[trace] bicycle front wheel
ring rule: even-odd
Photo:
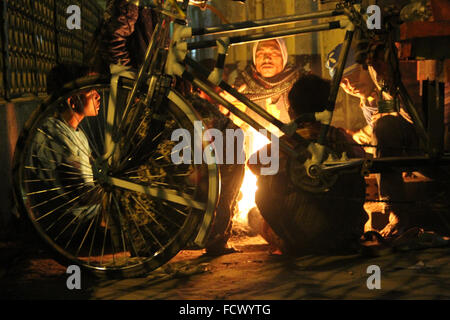
[[[56,251],[58,260],[65,264],[75,264],[96,274],[117,277],[130,277],[145,274],[157,268],[175,256],[198,232],[207,234],[219,193],[219,179],[217,167],[211,160],[208,164],[174,163],[171,156],[177,142],[172,140],[173,130],[180,129],[186,133],[192,146],[197,121],[201,121],[195,110],[173,89],[164,99],[163,112],[154,113],[151,107],[139,108],[139,103],[145,99],[138,94],[131,106],[130,117],[124,119],[121,113],[132,87],[132,81],[124,78],[120,82],[112,104],[110,81],[92,77],[75,81],[62,96],[51,98],[39,107],[27,124],[17,144],[14,161],[15,195],[18,206],[26,215],[41,238]],[[76,130],[70,129],[62,116],[67,106],[66,99],[93,90],[100,94],[100,108],[97,116],[85,117]],[[114,150],[108,150],[108,145],[112,140],[115,144]],[[193,156],[194,149],[184,150]]]

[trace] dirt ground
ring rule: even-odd
[[[65,267],[54,261],[45,249],[32,240],[0,243],[0,299],[15,300],[79,299],[84,300],[267,300],[332,299],[343,300],[366,299],[412,299],[437,300],[450,299],[450,248],[437,248],[397,253],[368,258],[360,255],[338,256],[308,256],[293,258],[269,254],[267,243],[261,237],[235,233],[230,242],[239,252],[216,257],[209,257],[200,250],[183,250],[167,264],[144,277],[118,280],[99,280],[82,272],[82,288],[78,290],[68,290],[66,284],[68,276]],[[381,275],[381,289],[368,289],[367,282],[371,274],[367,270],[370,265],[380,266]]]

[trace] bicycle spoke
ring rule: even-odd
[[[91,219],[91,223],[90,223],[88,228],[78,248],[76,252],[75,256],[78,256],[81,249],[92,226],[95,220],[96,219]]]
[[[91,175],[83,173],[76,172],[70,171],[62,171],[62,173],[69,175],[76,175],[82,177],[93,177],[93,174]],[[46,168],[42,168],[31,166],[24,166],[25,170],[26,169],[41,171],[50,171],[54,172],[55,170],[56,169]],[[62,163],[58,164],[60,165],[68,168],[75,169],[79,169],[75,167],[68,164]],[[48,159],[44,159],[47,161],[56,163],[56,161]],[[40,159],[40,157],[33,155],[33,157],[36,157]]]
[[[53,179],[49,178],[50,179],[34,179],[28,180],[24,180],[22,181],[28,183],[43,182],[47,182],[58,181],[57,179]],[[64,178],[64,180],[80,180],[80,178],[74,177],[70,177],[68,178]],[[92,177],[91,175],[90,177]]]
[[[139,151],[145,141],[146,137],[144,136],[135,144],[133,144],[133,147],[129,153],[127,149],[127,151],[124,156],[122,161],[119,165],[119,168],[123,166],[127,160],[127,159],[134,158],[138,149]],[[163,130],[154,137],[152,139],[149,143],[149,144],[153,144],[157,139],[160,139],[163,134],[167,136],[170,134],[169,130]],[[146,156],[150,157],[156,152],[156,148],[154,148],[154,150],[147,155]],[[132,141],[131,139],[127,139],[127,141]]]
[[[87,138],[89,143],[93,149],[93,150],[97,157],[99,157],[101,156],[100,151],[100,149],[97,143],[96,141],[95,143],[95,136],[91,127],[90,121],[91,120],[87,119],[84,121],[88,124],[86,126],[89,130],[90,135],[85,133],[86,138]],[[83,125],[82,127],[84,127]],[[83,129],[82,131],[84,131]]]
[[[171,176],[184,177],[189,176],[193,173],[187,172],[189,173],[178,174],[174,174]]]
[[[74,216],[76,217],[73,217],[71,221],[67,224],[66,225],[54,239],[55,239],[56,242],[62,234],[71,226],[74,221],[78,219],[78,216]]]
[[[150,184],[152,185],[154,184],[164,186],[170,186],[168,183],[156,181],[151,181]]]
[[[67,249],[68,247],[72,241],[74,236],[78,230],[80,226],[83,222],[81,220],[80,223],[79,223],[75,226],[75,230],[72,233],[70,238],[66,243],[66,244],[64,248]],[[72,221],[70,224],[72,224],[75,220],[79,219],[79,216],[78,216],[73,220]],[[86,208],[83,212],[83,213],[86,212],[87,209]]]
[[[40,190],[31,192],[25,194],[25,196],[29,196],[39,194],[46,193],[48,192],[62,190],[68,188],[80,186],[85,186],[89,184],[88,182],[82,182],[80,183],[71,185],[67,185],[62,187],[57,187],[53,188],[45,189]]]
[[[45,229],[48,233],[56,224],[56,223],[60,221],[65,217],[72,212],[73,209],[77,207],[77,203],[73,203],[71,206],[66,209],[65,210],[56,220]]]
[[[65,144],[61,143],[60,143],[49,134],[45,132],[40,128],[38,128],[38,131],[47,136],[47,138],[48,138],[56,143],[65,149],[71,154],[73,153]],[[78,150],[79,149],[82,152],[89,158],[93,160],[93,159],[92,155],[87,151],[89,150],[85,150],[82,148],[79,147],[81,146],[85,147],[79,139],[80,138],[76,135],[73,136],[78,140],[79,144],[80,142]],[[64,155],[62,153],[52,149],[45,145],[43,146],[46,147],[50,150],[56,153],[58,153]],[[73,139],[65,134],[62,134],[70,141]]]
[[[64,159],[68,156],[65,154],[55,150],[46,145],[43,145],[43,148],[45,148],[53,152],[55,153],[53,154],[58,154],[62,156],[63,160]],[[78,161],[74,163],[81,165],[79,166],[84,167],[89,170],[92,170],[92,167],[81,162]],[[36,155],[32,155],[41,160],[42,159],[44,159],[44,161],[47,161],[47,158],[41,158],[40,156]],[[71,166],[68,164],[65,165],[68,166],[78,170],[78,168],[74,166]],[[63,163],[62,161],[61,166]]]
[[[137,169],[136,169],[124,172],[124,175],[128,175],[132,173],[136,173],[140,171],[141,171],[143,170],[139,168]]]
[[[143,226],[144,228],[151,236],[157,243],[162,250],[164,247],[163,243],[162,245],[161,243],[149,228],[145,225]],[[136,227],[138,227],[137,223],[134,218],[132,218],[134,222],[136,225]],[[144,242],[146,242],[145,239],[144,240],[143,238]],[[142,236],[142,233],[141,234]]]
[[[149,175],[145,174],[145,170],[142,169],[139,169],[135,170],[129,171],[123,174],[126,175],[128,179],[140,179],[144,177],[147,179],[151,179],[162,178],[166,175],[162,174],[158,175]],[[128,176],[132,173],[140,174],[138,173],[142,172],[142,174],[134,176]]]
[[[39,182],[43,182],[58,181],[55,179],[33,179],[35,180],[31,179],[33,180],[22,180],[27,183]]]
[[[83,185],[82,185],[77,188],[77,189],[69,191],[54,197],[50,199],[44,201],[32,206],[31,209],[35,209],[36,208],[52,201],[61,197],[63,197],[73,192],[78,191],[78,190],[83,188],[85,186]]]
[[[157,209],[154,207],[155,206],[149,205],[154,213],[163,218],[167,221],[171,223],[177,227],[177,228],[181,228],[181,225],[173,221],[166,216],[166,214],[162,213]]]
[[[126,133],[122,137],[128,141],[132,141],[139,130],[145,121],[146,120],[145,111],[146,110],[142,110],[146,107],[142,104],[143,103],[137,102],[134,110],[134,114],[133,114],[129,113],[123,116],[127,118],[129,114],[131,114],[131,119],[127,121],[126,118],[121,119],[125,120],[129,126]],[[137,128],[133,128],[135,127],[133,125],[141,113],[142,118],[139,123]],[[130,137],[131,132],[134,134]]]
[[[81,214],[75,215],[75,216],[61,231],[55,238],[56,241],[71,225],[72,225],[75,220],[80,219],[80,216],[81,218],[88,209],[89,211],[90,206],[87,206],[83,211]],[[80,222],[76,227],[72,234],[71,238],[69,240],[66,244],[65,248],[67,248],[72,240],[75,234],[79,227],[83,222],[81,220]],[[67,210],[66,213],[63,215],[67,214]],[[90,219],[93,220],[95,219]]]
[[[108,229],[109,219],[109,214],[106,214],[105,228],[104,231],[102,246],[101,253],[100,261],[100,265],[104,264],[103,263],[103,259],[104,257],[105,247],[106,241]],[[109,209],[109,204],[108,207]]]
[[[51,214],[55,212],[61,208],[81,198],[84,195],[80,195],[76,197],[52,210],[36,219],[37,222],[41,220]],[[86,192],[86,194],[91,192],[92,191],[98,187],[91,187],[93,188]]]
[[[147,209],[140,201],[140,200],[133,196],[131,196],[133,199],[144,211],[162,230],[168,234],[169,234],[167,230],[164,227],[164,226],[159,223],[152,215]]]
[[[138,224],[133,216],[133,214],[130,215],[130,216],[135,225],[136,229],[140,235],[145,245],[147,242],[143,234],[142,233]],[[149,232],[153,239],[157,242],[161,249],[163,246],[153,234],[148,228],[145,228],[145,224],[143,227]],[[132,211],[136,212],[135,210]]]
[[[127,247],[125,239],[124,229],[122,227],[121,230],[121,236],[123,251],[125,252],[130,250],[127,250]],[[115,195],[113,193],[113,198],[115,201],[116,205],[118,208],[119,214],[119,218],[125,220],[125,219],[122,213],[122,210],[121,210],[116,198],[115,199]],[[129,237],[130,237],[129,229],[127,228],[126,230]],[[134,248],[133,242],[132,244],[133,248]],[[131,238],[130,241],[132,241]]]
[[[90,261],[92,254],[94,244],[96,235],[97,233],[97,229],[99,228],[100,224],[99,219],[100,221],[100,214],[97,214],[95,220],[95,225],[94,230],[91,241],[88,254],[88,265],[90,265]]]
[[[110,228],[110,232],[109,232],[111,240],[112,255],[113,265],[117,264],[116,263],[115,257],[116,251],[116,245],[113,233],[118,226],[111,215],[112,206],[111,208],[112,202],[112,193],[109,193],[108,208],[108,217],[111,217],[111,220],[112,224]]]
[[[126,220],[122,213],[122,211],[120,208],[120,206],[114,194],[111,194],[118,211],[119,217],[119,221],[120,219],[123,220],[125,222]],[[133,238],[131,234],[128,226],[127,225],[126,231],[131,245],[134,252],[137,253],[137,250],[134,243]],[[124,231],[122,227],[121,229],[121,233],[124,251],[126,251],[125,238],[123,231]]]
[[[54,169],[45,168],[41,168],[30,166],[24,166],[25,169],[38,170],[45,171],[49,171],[54,172]]]
[[[176,211],[178,213],[186,217],[189,215],[185,213],[169,204],[170,203],[165,203],[165,205]]]

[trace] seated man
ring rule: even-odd
[[[68,98],[64,103],[60,104],[54,116],[48,118],[42,124],[33,144],[32,157],[33,166],[40,169],[36,171],[37,178],[47,185],[48,190],[54,190],[54,192],[47,192],[42,195],[42,201],[47,201],[50,209],[57,208],[66,201],[73,201],[74,197],[79,196],[79,200],[82,205],[76,209],[71,210],[73,214],[87,216],[94,210],[92,199],[94,186],[91,162],[92,155],[88,140],[83,131],[79,129],[79,125],[85,117],[97,116],[100,108],[100,94],[95,90],[91,90]],[[51,95],[61,89],[63,85],[89,74],[89,69],[84,66],[75,64],[71,65],[62,64],[53,68],[47,76],[47,92]]]
[[[255,198],[258,209],[270,228],[265,225],[263,235],[270,244],[285,253],[294,255],[349,252],[357,248],[359,238],[363,233],[364,224],[367,217],[363,208],[365,193],[365,185],[363,177],[359,174],[344,174],[339,177],[336,182],[327,192],[319,193],[308,192],[295,186],[292,182],[287,166],[288,156],[280,151],[279,160],[279,172],[274,175],[260,175],[262,164],[257,162],[260,152],[270,152],[270,144],[249,158],[248,166],[254,174],[258,176],[258,187]],[[303,114],[324,111],[328,99],[330,88],[329,82],[317,76],[311,74],[302,76],[293,86],[288,96],[290,105],[289,113],[291,117],[295,118]],[[348,157],[362,157],[366,154],[363,149],[355,144],[352,138],[343,130],[330,126],[327,142],[327,147],[338,155],[345,151]],[[312,141],[317,140],[320,127],[320,122],[303,123],[297,132],[304,138]]]

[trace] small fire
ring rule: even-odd
[[[243,224],[248,224],[248,212],[256,206],[255,201],[255,195],[257,188],[257,178],[250,170],[246,165],[244,179],[240,189],[241,197],[238,203],[237,212],[233,218],[233,221]],[[266,136],[249,126],[245,131],[245,140],[244,147],[247,159],[257,151],[269,143],[270,141]],[[243,103],[238,101],[230,95],[223,91],[221,95],[230,102],[234,104],[238,109],[245,112],[247,108]],[[266,102],[266,110],[275,117],[279,118],[280,114],[280,110],[271,102],[271,98],[268,98]],[[230,119],[239,127],[243,128],[245,122],[233,114],[229,114]],[[277,132],[278,130],[273,124],[269,124],[268,132]],[[225,114],[228,113],[227,109],[221,106],[219,110]],[[238,91],[242,92],[242,86]]]
[[[250,209],[256,206],[255,201],[255,195],[257,188],[256,184],[257,178],[246,166],[245,171],[244,179],[240,191],[242,195],[242,199],[238,203],[238,212],[234,217],[235,221],[245,224],[248,223],[247,219],[247,215]]]
[[[255,194],[257,190],[257,178],[250,170],[246,165],[244,179],[242,184],[240,190],[242,197],[238,203],[238,210],[234,218],[235,221],[244,224],[248,224],[248,213],[252,208],[256,206],[255,201]],[[251,128],[246,131],[245,138],[245,150],[247,159],[254,153],[263,147],[270,142],[268,138],[262,134]]]

